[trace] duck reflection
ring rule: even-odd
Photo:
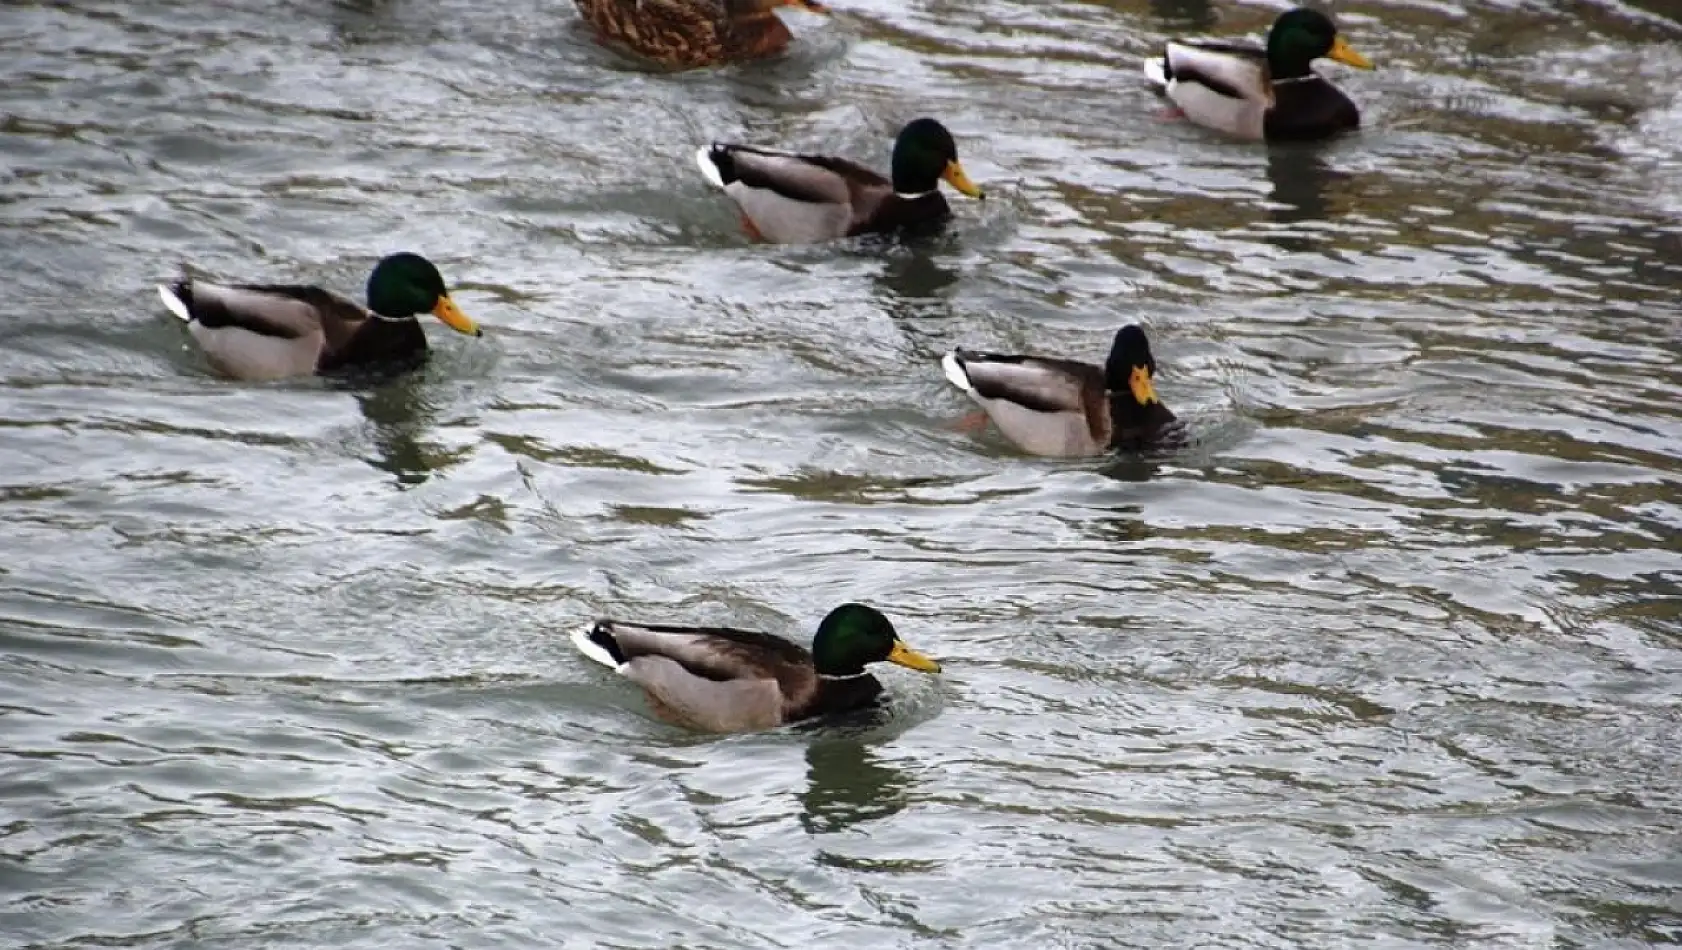
[[[375,455],[365,460],[375,468],[392,474],[400,485],[411,486],[423,483],[434,473],[450,466],[457,460],[442,446],[423,442],[421,437],[432,424],[437,409],[429,402],[425,373],[420,371],[382,373],[376,376],[361,375],[342,384],[352,392],[369,427]]]
[[[1351,178],[1349,174],[1332,168],[1315,148],[1300,146],[1271,145],[1267,153],[1266,174],[1273,187],[1269,197],[1273,204],[1268,213],[1279,224],[1292,224],[1305,221],[1325,220],[1344,211],[1336,197],[1336,185]],[[1314,250],[1317,242],[1315,236],[1298,233],[1275,233],[1265,239],[1287,251],[1299,252]]]
[[[950,318],[952,314],[952,291],[957,285],[958,272],[942,263],[928,239],[916,242],[897,242],[886,250],[880,270],[875,275],[876,296],[890,318]]]
[[[901,244],[889,250],[883,268],[876,276],[876,285],[890,301],[898,301],[913,308],[932,304],[941,309],[941,315],[948,315],[949,290],[957,283],[959,276],[957,271],[941,263],[934,248],[927,246],[929,242]]]
[[[1142,507],[1135,505],[1126,505],[1112,508],[1096,509],[1085,515],[1079,522],[1081,529],[1102,545],[1110,547],[1125,547],[1156,538],[1156,533],[1145,520]]]
[[[1117,456],[1103,464],[1098,470],[1098,475],[1118,481],[1138,483],[1147,482],[1158,474],[1162,467],[1161,463],[1146,457],[1132,456]]]
[[[893,242],[882,255],[883,265],[872,278],[876,291],[874,295],[879,306],[897,324],[911,346],[911,355],[918,359],[935,360],[948,344],[945,330],[935,329],[935,325],[921,323],[923,319],[946,320],[953,317],[952,294],[960,276],[957,270],[944,264],[936,251],[943,242],[933,241],[905,241],[886,239]]]
[[[1158,18],[1172,22],[1177,28],[1189,31],[1206,31],[1215,25],[1216,17],[1209,0],[1150,0],[1149,5],[1152,14]]]
[[[802,805],[801,823],[809,834],[836,833],[860,822],[887,817],[900,812],[906,805],[914,781],[906,773],[883,762],[863,742],[848,738],[829,737],[816,739],[806,750],[809,786],[800,797]]]
[[[1306,220],[1321,220],[1340,211],[1328,195],[1334,184],[1350,179],[1350,174],[1332,168],[1315,147],[1271,145],[1267,157],[1266,174],[1274,188],[1268,197],[1280,206],[1272,211],[1273,218],[1283,224]]]
[[[390,20],[398,13],[403,0],[336,0],[327,6],[324,15],[336,38],[345,46],[371,45],[387,40],[395,29]]]

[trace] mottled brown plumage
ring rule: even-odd
[[[781,53],[793,36],[773,10],[784,5],[823,13],[824,7],[816,0],[574,0],[582,16],[604,41],[671,68],[688,69],[759,59]]]

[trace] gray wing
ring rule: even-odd
[[[1264,103],[1270,102],[1265,55],[1259,48],[1246,45],[1174,41],[1167,44],[1166,55],[1170,76],[1175,82],[1200,84],[1226,97]]]
[[[847,178],[862,168],[835,159],[745,146],[730,146],[726,149],[734,166],[735,182],[751,188],[774,191],[784,197],[803,202],[847,204],[851,198]]]
[[[1069,457],[1101,454],[1109,441],[1110,421],[1102,372],[1098,367],[1074,361],[992,354],[970,354],[955,350],[946,361],[947,375],[978,402],[1003,435],[1025,451],[1040,456]]]
[[[776,680],[739,678],[720,681],[698,675],[684,664],[666,656],[649,655],[630,659],[619,671],[643,688],[660,713],[683,724],[713,732],[733,732],[771,728],[782,724],[784,701]]]
[[[764,239],[780,243],[805,243],[845,237],[855,224],[854,189],[887,188],[886,182],[873,172],[846,160],[737,146],[724,147],[732,166],[723,190],[735,200],[744,215]]]
[[[791,244],[811,243],[836,239],[848,235],[853,223],[853,211],[847,204],[819,203],[797,201],[771,191],[748,188],[737,183],[726,187],[726,191],[737,203],[741,211],[761,237],[774,243]]]
[[[1006,400],[1038,412],[1085,412],[1095,385],[1099,395],[1103,393],[1103,372],[1093,365],[1072,361],[1026,356],[970,353],[960,350],[953,354],[975,396],[987,400]]]
[[[597,623],[597,638],[604,634],[610,638],[621,662],[628,662],[644,656],[658,656],[672,660],[696,675],[715,680],[744,679],[776,679],[779,673],[788,668],[806,669],[812,666],[809,652],[794,643],[767,633],[718,627],[684,627],[602,620]]]
[[[297,339],[321,332],[324,312],[346,308],[359,319],[363,314],[362,308],[318,288],[285,286],[225,285],[202,281],[194,281],[185,286],[188,310],[194,321],[211,328],[235,327],[266,336]]]
[[[180,281],[169,291],[175,302],[171,310],[188,318],[188,328],[213,368],[225,376],[252,381],[281,379],[315,373],[327,344],[326,324],[331,320],[360,321],[365,315],[361,308],[318,288],[298,286],[223,285],[204,281]]]

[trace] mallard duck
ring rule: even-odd
[[[977,353],[955,348],[941,360],[946,377],[971,396],[1006,438],[1030,454],[1059,457],[1099,455],[1115,449],[1137,450],[1175,446],[1184,442],[1184,426],[1160,400],[1152,383],[1156,367],[1144,330],[1133,324],[1118,330],[1104,368],[1082,362],[1036,356]]]
[[[793,36],[773,11],[778,7],[794,7],[821,14],[827,9],[816,0],[574,0],[581,14],[603,40],[625,47],[633,53],[672,68],[687,69],[767,57],[782,51]]]
[[[716,142],[697,151],[696,161],[706,179],[734,199],[751,234],[772,242],[795,243],[829,240],[865,233],[882,233],[940,225],[950,217],[950,207],[937,186],[942,179],[963,194],[980,199],[984,193],[968,179],[959,161],[955,142],[949,131],[933,118],[919,118],[904,126],[893,145],[891,182],[869,169],[845,159],[796,153]]]
[[[1321,139],[1359,126],[1359,111],[1349,98],[1310,67],[1313,60],[1324,57],[1361,69],[1372,69],[1372,63],[1347,44],[1327,15],[1311,9],[1297,7],[1278,16],[1268,33],[1265,50],[1255,45],[1178,40],[1167,43],[1165,54],[1145,61],[1146,79],[1176,105],[1192,122],[1249,140],[1290,141]]]
[[[436,266],[416,253],[393,254],[379,261],[367,281],[368,309],[318,287],[306,285],[231,285],[188,279],[157,288],[165,306],[186,324],[214,369],[229,377],[250,381],[269,380],[412,360],[427,352],[426,336],[415,316],[429,312],[458,332],[480,337],[482,330],[455,305]]]
[[[577,630],[571,638],[581,652],[640,685],[661,717],[703,731],[730,732],[765,729],[806,719],[870,706],[883,690],[879,681],[865,669],[867,664],[885,661],[923,672],[938,673],[940,665],[900,641],[893,624],[878,609],[850,602],[831,610],[819,625],[810,651],[773,634],[735,629],[644,624],[602,619]]]

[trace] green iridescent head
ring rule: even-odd
[[[1276,80],[1309,75],[1312,60],[1326,57],[1360,69],[1372,69],[1372,63],[1345,42],[1331,19],[1320,11],[1300,7],[1285,12],[1278,17],[1268,33],[1266,50],[1271,78]]]
[[[895,192],[904,195],[919,195],[935,190],[941,180],[945,181],[961,193],[974,198],[984,198],[982,190],[969,180],[958,159],[956,143],[949,131],[937,119],[919,118],[907,124],[897,136],[892,157],[892,184]]]
[[[878,609],[857,603],[848,603],[833,609],[821,622],[813,642],[812,655],[819,675],[838,677],[858,675],[868,663],[889,662],[922,672],[935,673],[940,671],[939,664],[908,647],[899,637],[892,623]]]
[[[366,292],[369,309],[382,316],[395,319],[413,317],[426,313],[432,314],[456,331],[475,336],[482,336],[482,330],[455,305],[440,273],[430,261],[418,254],[403,252],[384,257],[376,266],[368,279]]]

